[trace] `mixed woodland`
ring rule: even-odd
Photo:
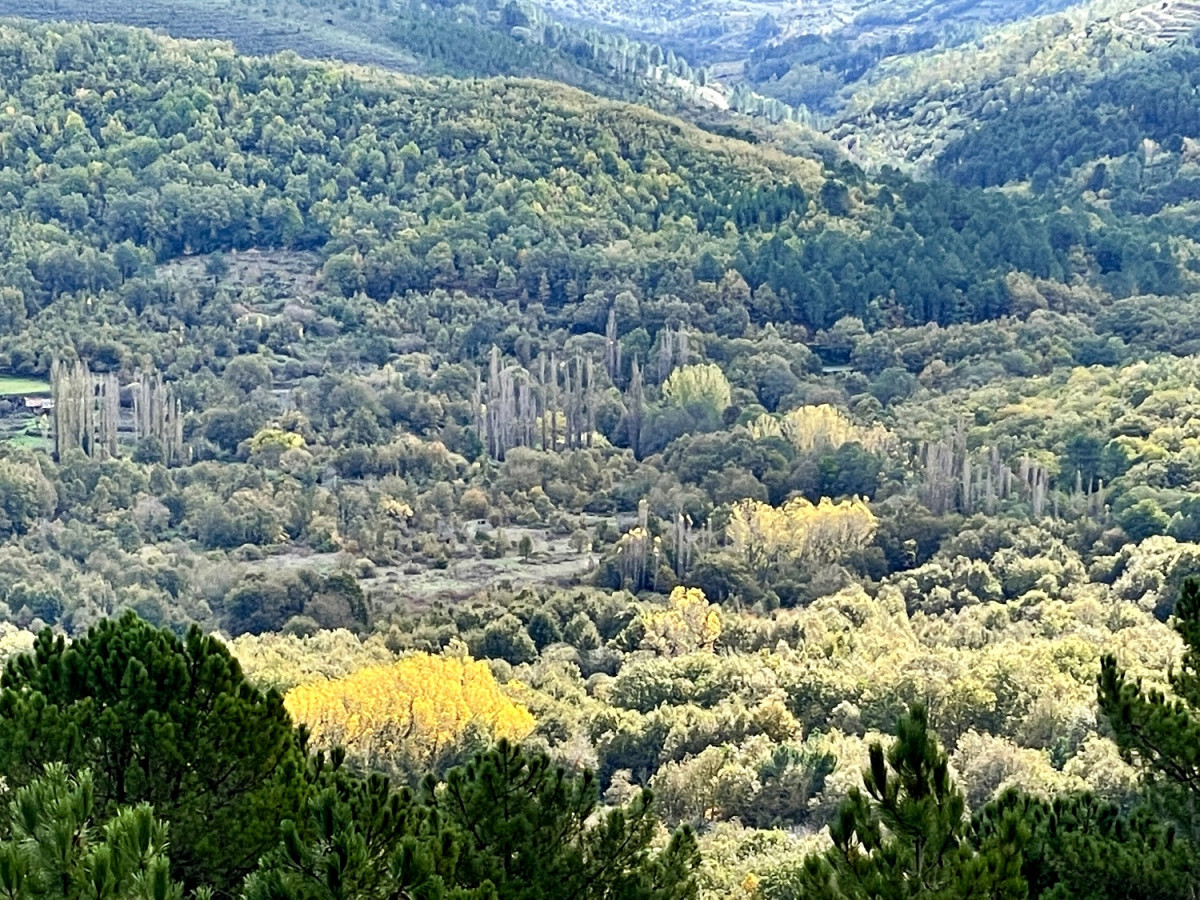
[[[700,113],[710,77],[699,58],[511,4],[502,8],[396,7],[389,69],[262,54],[114,25],[0,21],[0,886],[4,897],[480,898],[1193,897],[1200,883],[1197,745],[1200,656],[1200,288],[1194,213],[1195,41],[1162,41],[1095,3],[880,62],[822,135],[797,111],[775,116],[741,88],[745,115]],[[320,40],[346,40],[382,13],[311,3]],[[936,87],[973,52],[979,83]],[[427,44],[450,15],[464,39]],[[1036,43],[1079,53],[1021,55]]]

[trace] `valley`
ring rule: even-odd
[[[0,896],[73,898],[534,900],[556,896],[642,900],[825,900],[900,895],[1061,900],[1192,898],[1200,888],[1195,755],[1200,725],[1200,59],[1193,2],[588,3],[205,0],[153,3],[0,0],[0,662]]]
[[[988,26],[1058,10],[1072,4],[1070,0],[1029,0],[1015,4],[984,0],[907,0],[897,3],[884,3],[877,0],[820,0],[802,3],[768,1],[750,2],[715,0],[700,2],[670,0],[652,5],[584,0],[550,0],[549,8],[578,20],[615,27],[653,41],[683,47],[703,47],[703,54],[718,60],[724,54],[739,54],[743,57],[769,44],[785,42],[803,35],[834,36],[880,41],[907,33]]]

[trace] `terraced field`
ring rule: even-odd
[[[1200,3],[1195,0],[1155,0],[1157,1],[1119,16],[1115,21],[1118,26],[1160,42],[1167,43],[1185,37],[1200,26]]]

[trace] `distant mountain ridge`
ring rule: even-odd
[[[803,35],[852,38],[882,38],[903,29],[927,29],[940,31],[967,26],[988,26],[1073,5],[1077,0],[853,0],[818,0],[801,4],[772,0],[660,0],[648,4],[634,0],[546,0],[547,8],[577,19],[616,28],[666,43],[692,47],[706,44],[714,57],[720,54],[744,54]]]

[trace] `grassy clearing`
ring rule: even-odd
[[[50,381],[41,379],[12,376],[0,376],[0,396],[23,395],[36,395],[49,394],[51,390]]]
[[[23,449],[41,451],[49,451],[52,447],[52,440],[39,436],[20,433],[3,439],[3,443],[8,446]]]

